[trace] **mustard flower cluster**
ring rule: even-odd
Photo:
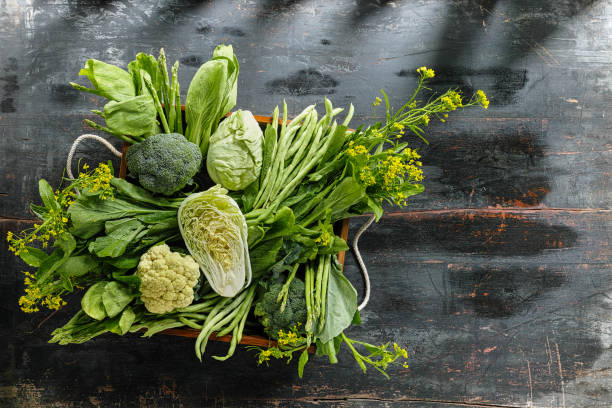
[[[33,227],[25,230],[17,235],[9,231],[6,238],[9,244],[8,249],[17,256],[28,253],[28,246],[36,242],[40,242],[43,248],[47,248],[50,241],[54,239],[67,230],[69,219],[67,211],[74,201],[77,189],[91,193],[98,193],[102,199],[109,199],[114,200],[113,187],[109,184],[113,176],[111,167],[107,164],[101,162],[98,167],[88,171],[89,166],[85,163],[77,179],[61,190],[55,190],[53,198],[55,205],[46,206],[41,223],[34,223]]]
[[[354,159],[355,165],[358,169],[359,179],[367,189],[369,195],[393,201],[396,205],[405,206],[408,195],[402,190],[406,183],[417,183],[422,181],[423,177],[421,157],[416,150],[406,147],[402,152],[395,152],[394,145],[382,153],[372,156],[363,145],[357,145],[350,142],[346,151],[349,157]],[[402,126],[391,126],[397,130],[403,130]]]
[[[265,349],[257,347],[251,347],[249,348],[258,351],[257,358],[258,366],[264,363],[268,364],[271,358],[280,359],[287,359],[287,363],[289,363],[293,357],[293,353],[300,350],[303,350],[306,345],[306,339],[298,334],[301,323],[299,323],[290,330],[286,332],[280,329],[278,333],[277,346],[272,346]]]
[[[42,288],[37,285],[35,276],[31,273],[26,271],[24,280],[25,289],[24,290],[25,294],[20,297],[18,303],[22,311],[26,313],[31,313],[38,312],[41,305],[51,310],[57,310],[67,304],[61,297],[60,294],[53,293],[48,290],[51,288]]]

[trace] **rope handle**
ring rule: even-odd
[[[360,304],[359,303],[358,310],[360,311],[365,308],[369,301],[371,289],[370,288],[370,281],[367,269],[365,264],[362,258],[358,247],[358,243],[359,239],[363,232],[365,232],[375,220],[376,217],[373,213],[369,218],[360,228],[353,239],[352,244],[353,253],[357,260],[364,280],[365,290],[365,294],[364,298]]]
[[[360,268],[364,280],[365,288],[365,294],[364,298],[358,307],[359,311],[363,310],[369,302],[371,290],[370,285],[370,281],[366,265],[363,260],[358,247],[358,241],[362,234],[368,229],[375,219],[374,213],[360,228],[353,239],[352,244],[352,249]],[[75,139],[69,152],[66,163],[66,172],[70,179],[74,179],[72,171],[72,161],[77,148],[81,142],[88,139],[98,141],[110,150],[112,154],[119,158],[123,154],[115,148],[112,144],[105,139],[99,136],[91,134],[83,134]]]
[[[69,152],[66,163],[66,172],[70,179],[74,179],[74,177],[71,169],[72,165],[72,160],[78,146],[82,141],[88,139],[95,140],[101,143],[106,147],[117,157],[121,157],[122,153],[112,146],[112,144],[105,139],[99,136],[91,134],[83,134],[76,139],[73,143]]]

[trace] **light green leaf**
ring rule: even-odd
[[[317,335],[321,342],[326,343],[340,334],[351,325],[357,309],[357,293],[352,285],[341,272],[338,265],[334,263],[329,275],[325,314],[325,324],[322,330]]]
[[[89,59],[84,68],[80,70],[79,75],[86,75],[94,87],[93,89],[83,87],[79,85],[71,83],[72,86],[80,90],[92,93],[116,101],[121,101],[135,96],[135,90],[133,81],[131,75],[121,68],[93,59]]]
[[[112,130],[121,134],[137,136],[156,134],[156,121],[157,113],[153,99],[147,95],[140,95],[120,102],[112,101],[108,102],[104,107],[104,115],[107,126]]]
[[[135,295],[130,288],[116,281],[106,283],[103,289],[102,296],[102,301],[106,314],[111,318],[116,316],[128,305],[135,296]]]
[[[103,302],[102,297],[105,287],[108,282],[102,281],[98,282],[90,287],[82,298],[81,303],[82,308],[85,313],[92,318],[98,320],[103,320],[107,315]]]
[[[136,316],[132,308],[128,307],[123,310],[118,325],[120,329],[120,334],[124,334],[127,333],[135,320]]]

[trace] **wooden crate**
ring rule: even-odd
[[[265,337],[257,335],[243,335],[239,344],[258,346],[262,347],[275,346],[276,342],[272,341]],[[161,334],[171,335],[183,337],[197,338],[201,331],[191,328],[175,328],[162,331]],[[346,242],[348,237],[349,219],[344,219],[334,226],[335,233],[342,237]],[[122,154],[120,166],[119,177],[125,178],[127,174],[126,154],[129,144],[124,143],[122,149]],[[253,115],[261,126],[272,123],[272,117],[256,115]],[[208,340],[227,342],[231,342],[232,336],[228,335],[217,337],[214,332]],[[345,252],[343,251],[338,254],[338,261],[343,267],[345,258]],[[315,347],[311,347],[309,351],[313,352]],[[291,122],[288,119],[287,123]]]

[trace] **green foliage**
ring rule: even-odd
[[[166,195],[170,195],[182,189],[200,169],[202,161],[202,156],[198,146],[188,141],[181,134],[158,134],[149,137],[143,142],[132,146],[128,149],[126,157],[127,165],[131,174],[138,178],[141,185],[150,191]]]

